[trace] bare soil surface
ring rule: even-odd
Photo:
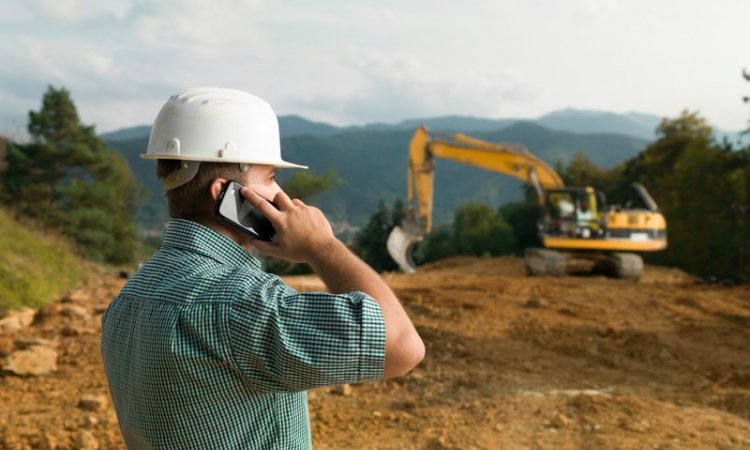
[[[750,286],[700,285],[679,270],[647,266],[640,282],[593,277],[532,278],[525,276],[521,259],[454,258],[424,267],[415,275],[385,274],[386,279],[402,300],[427,344],[427,357],[409,376],[394,380],[310,391],[310,411],[314,447],[325,449],[750,449]],[[57,371],[46,375],[19,376],[7,371],[0,374],[0,449],[118,449],[123,447],[100,362],[99,341],[101,313],[125,281],[109,275],[76,290],[37,313],[33,324],[20,330],[0,331],[0,368],[14,351],[39,343],[58,350]],[[324,287],[315,276],[297,276],[286,280],[300,290],[319,290]]]

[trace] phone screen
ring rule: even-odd
[[[270,241],[275,233],[273,226],[269,220],[264,216],[251,204],[245,200],[240,191],[243,186],[239,183],[235,181],[230,181],[226,183],[218,201],[216,213],[236,228],[247,233],[258,240]]]

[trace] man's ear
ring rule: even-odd
[[[215,203],[218,199],[224,186],[228,181],[226,178],[216,178],[211,182],[210,187],[210,195],[213,202]]]

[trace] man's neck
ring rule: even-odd
[[[217,218],[209,217],[196,217],[190,219],[226,236],[249,252],[253,249],[252,240],[249,236],[223,222]]]

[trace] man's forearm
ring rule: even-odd
[[[383,314],[386,328],[386,358],[385,377],[400,376],[410,370],[424,357],[424,346],[411,321],[392,290],[376,272],[354,254],[340,241],[335,240],[309,263],[332,293],[342,293],[352,291],[361,291],[373,297],[378,303]]]
[[[355,290],[364,292],[375,298],[389,296],[395,297],[391,290],[375,271],[349,250],[342,242],[335,240],[331,245],[319,254],[315,258],[310,264],[313,269],[320,277],[332,293],[342,293]]]

